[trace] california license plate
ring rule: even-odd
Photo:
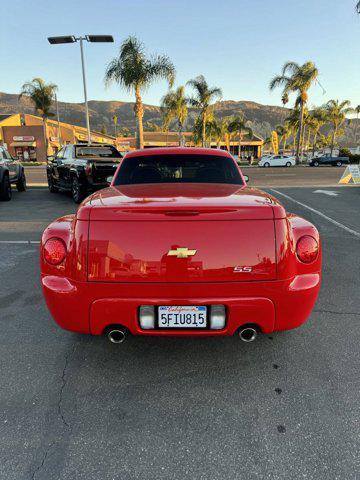
[[[204,306],[160,306],[158,309],[158,328],[207,328],[207,308]]]

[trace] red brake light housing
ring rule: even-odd
[[[319,245],[317,241],[314,237],[307,235],[300,237],[297,243],[296,249],[296,253],[299,260],[304,263],[308,264],[312,263],[317,259],[319,251]]]
[[[64,260],[66,256],[67,252],[65,243],[62,239],[53,237],[47,240],[43,247],[43,257],[47,263],[53,266],[57,266],[61,264]]]

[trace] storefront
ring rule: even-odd
[[[36,142],[34,136],[13,136],[13,142],[10,143],[10,147],[14,149],[15,153],[15,157],[22,161],[36,161]]]

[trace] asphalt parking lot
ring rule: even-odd
[[[360,309],[359,269],[360,265],[360,189],[343,187],[322,188],[283,188],[266,189],[281,200],[289,211],[297,213],[313,222],[321,232],[324,252],[323,283],[318,302],[308,322],[298,330],[259,337],[255,343],[245,344],[235,338],[207,339],[131,338],[120,346],[111,344],[103,338],[82,336],[60,330],[53,322],[45,306],[40,289],[37,244],[15,242],[38,241],[44,227],[55,217],[76,211],[76,206],[67,194],[50,194],[46,189],[30,189],[24,193],[14,192],[13,201],[0,204],[0,260],[1,270],[0,307],[1,336],[0,347],[1,369],[0,398],[0,478],[6,480],[131,480],[190,479],[194,480],[275,479],[358,479],[360,470],[360,379],[359,375]]]

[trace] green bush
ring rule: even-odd
[[[347,148],[340,148],[339,151],[339,156],[342,157],[347,157],[351,158],[352,155],[349,149]]]

